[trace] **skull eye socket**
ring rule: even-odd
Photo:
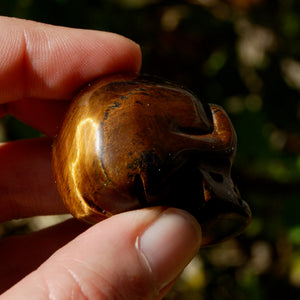
[[[196,107],[197,113],[197,117],[200,120],[195,123],[198,123],[197,126],[183,126],[177,125],[177,130],[182,133],[190,135],[205,135],[211,133],[213,130],[213,120],[212,113],[210,107],[207,103],[203,103],[199,101],[196,100],[194,103]]]
[[[147,197],[146,197],[144,185],[141,178],[140,174],[137,174],[134,179],[134,193],[136,197],[137,197],[139,202],[142,208],[147,206]]]
[[[202,102],[202,105],[206,114],[206,115],[212,125],[213,122],[213,118],[211,109],[209,105],[210,104],[205,103],[207,102]]]
[[[203,130],[202,128],[188,127],[178,127],[177,131],[188,135],[204,135],[208,133],[208,132]]]

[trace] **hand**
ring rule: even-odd
[[[194,218],[180,209],[156,207],[123,213],[105,220],[91,227],[73,219],[27,236],[12,237],[0,240],[0,292],[4,292],[0,299],[161,299],[170,288],[183,269],[197,252],[201,241],[201,230]],[[104,74],[130,71],[139,72],[141,60],[140,48],[128,39],[111,33],[63,28],[27,21],[1,17],[0,22],[0,117],[10,114],[46,134],[46,138],[5,143],[0,145],[0,221],[39,215],[67,213],[55,188],[52,176],[50,157],[52,139],[57,131],[70,99],[84,84]]]

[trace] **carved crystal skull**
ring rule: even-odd
[[[122,74],[102,78],[87,87],[75,98],[70,107],[53,148],[53,168],[58,189],[67,207],[75,217],[93,223],[117,213],[149,206],[172,206],[189,211],[201,223],[203,234],[203,245],[210,245],[240,233],[249,223],[251,215],[248,205],[241,198],[231,178],[231,168],[235,153],[237,140],[234,129],[225,111],[219,106],[202,104],[191,92],[170,83],[162,82],[135,74]]]

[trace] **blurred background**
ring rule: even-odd
[[[237,238],[211,248],[203,249],[183,273],[178,283],[166,299],[250,299],[254,300],[279,298],[300,299],[300,100],[300,1],[292,0],[192,0],[188,1],[130,0],[1,0],[0,5],[0,15],[19,17],[59,25],[109,31],[125,35],[140,44],[143,52],[143,73],[158,75],[184,85],[194,92],[204,101],[222,105],[228,112],[236,129],[238,137],[238,149],[233,171],[233,177],[237,183],[243,197],[250,204],[253,214],[253,221],[247,230]],[[0,141],[39,136],[38,132],[10,117],[5,117],[0,122]],[[0,227],[0,237],[39,228],[56,221],[43,216],[42,221],[26,220],[5,224]]]

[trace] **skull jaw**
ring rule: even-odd
[[[190,211],[193,216],[198,220],[201,226],[202,230],[202,241],[201,245],[202,247],[214,245],[229,239],[238,235],[249,225],[251,218],[251,212],[248,204],[244,201],[240,199],[239,204],[228,203],[226,199],[218,199],[216,198],[209,203],[200,210]]]
[[[214,245],[239,235],[240,235],[250,223],[251,219],[251,211],[248,205],[244,200],[240,200],[236,203],[229,202],[228,199],[213,198],[207,203],[201,204],[201,199],[198,206],[195,202],[189,203],[190,199],[182,198],[180,204],[172,199],[172,206],[188,211],[192,215],[194,216],[201,226],[202,232],[202,237],[201,248]],[[168,206],[168,199],[164,199],[164,202],[155,204],[156,205],[161,205]]]
[[[201,247],[211,246],[236,236],[240,234],[249,224],[251,220],[251,211],[247,203],[241,199],[238,191],[233,185],[230,177],[225,179],[223,184],[217,183],[213,186],[212,182],[207,182],[202,171],[194,167],[188,168],[183,172],[179,172],[173,176],[166,182],[163,183],[164,189],[160,186],[160,193],[156,194],[154,190],[150,191],[147,187],[147,182],[139,183],[144,186],[139,188],[144,190],[141,200],[144,206],[155,206],[159,205],[176,207],[187,211],[194,216],[201,226],[202,230],[202,240]],[[205,191],[209,186],[209,194]],[[224,189],[228,192],[223,194]],[[137,195],[139,199],[142,195]],[[153,183],[150,185],[153,187]]]

